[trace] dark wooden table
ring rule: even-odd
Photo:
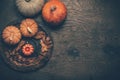
[[[120,4],[119,6],[120,2],[119,0],[60,0],[64,2],[67,7],[68,11],[67,19],[66,19],[65,23],[61,26],[62,28],[57,30],[53,30],[47,27],[46,25],[46,29],[48,29],[52,36],[54,41],[54,49],[52,57],[48,64],[43,68],[37,71],[28,73],[23,73],[17,72],[11,69],[0,59],[0,80],[52,80],[120,80]],[[0,5],[0,32],[5,26],[5,25],[14,20],[17,20],[23,18],[17,10],[16,10],[14,2],[16,0],[1,0]],[[34,17],[34,19],[38,20],[40,23],[44,25],[43,21],[41,19],[41,15],[37,15],[39,16]]]

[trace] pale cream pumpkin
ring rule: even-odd
[[[38,26],[36,22],[35,21],[35,20],[28,18],[24,20],[23,20],[20,25],[20,30],[23,36],[27,37],[31,37],[35,35],[36,34],[38,30]]]
[[[2,33],[2,37],[4,41],[5,42],[9,44],[13,44],[12,45],[16,44],[20,41],[21,37],[21,35],[20,31],[17,27],[13,26],[9,26],[5,28]]]
[[[42,8],[42,7],[44,4],[44,0],[16,0],[16,6],[17,6],[19,11],[25,16],[33,16],[40,12]]]

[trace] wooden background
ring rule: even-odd
[[[67,18],[64,24],[61,26],[62,28],[55,30],[48,28],[50,26],[45,26],[46,29],[48,29],[52,36],[54,41],[54,49],[52,57],[48,64],[44,68],[39,70],[35,72],[27,73],[23,73],[17,72],[12,70],[4,64],[4,63],[1,58],[0,61],[0,79],[3,80],[9,80],[7,79],[14,80],[120,80],[120,75],[119,77],[120,71],[120,20],[120,8],[119,4],[120,4],[119,0],[60,0],[66,5],[68,12]],[[0,5],[0,31],[2,31],[5,26],[5,25],[14,20],[18,20],[24,18],[17,10],[15,6],[15,0],[1,0]],[[41,18],[41,14],[34,17],[33,18],[38,21],[42,24],[44,25],[44,23]]]

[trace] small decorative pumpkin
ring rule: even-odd
[[[16,0],[16,4],[17,6],[19,11],[25,16],[33,16],[40,12],[42,8],[42,7],[44,4],[44,0]]]
[[[19,29],[17,27],[13,26],[9,26],[7,27],[3,30],[3,31],[2,35],[3,39],[6,43],[11,44],[13,45],[18,43],[19,42],[21,38],[21,34]]]
[[[44,6],[42,10],[42,14],[43,18],[46,22],[51,24],[52,25],[58,25],[62,22],[64,22],[62,21],[66,18],[67,12],[66,6],[64,5],[65,4],[58,0],[51,0],[47,2]]]
[[[23,36],[27,37],[31,37],[35,35],[36,34],[38,30],[38,26],[36,22],[34,21],[36,20],[30,19],[29,18],[24,20],[23,20],[20,25],[20,30]]]
[[[22,51],[25,56],[30,56],[34,51],[34,49],[33,45],[26,43],[28,44],[26,44],[22,47]]]

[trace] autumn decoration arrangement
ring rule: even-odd
[[[48,62],[52,54],[53,46],[53,41],[51,37],[46,30],[41,27],[43,27],[42,25],[38,25],[38,21],[37,23],[34,19],[29,18],[25,18],[27,19],[23,19],[20,23],[19,21],[14,24],[11,24],[14,26],[6,26],[2,33],[2,39],[0,45],[1,46],[3,47],[3,50],[1,50],[0,49],[1,53],[5,53],[2,55],[6,63],[10,65],[9,66],[15,70],[24,72],[28,71],[32,71],[42,67]]]
[[[8,25],[3,29],[1,38],[2,38],[0,45],[1,47],[2,45],[4,49],[2,50],[0,50],[3,54],[4,53],[3,57],[5,60],[5,62],[15,70],[26,72],[24,71],[31,71],[39,68],[44,66],[49,60],[51,56],[53,48],[53,42],[51,37],[48,32],[49,31],[46,31],[41,24],[32,18],[34,16],[35,16],[41,12],[42,18],[42,20],[49,24],[51,26],[57,26],[61,24],[65,19],[67,15],[67,10],[65,4],[59,0],[48,0],[46,3],[45,0],[16,0],[16,5],[18,10],[21,14],[25,16],[25,19],[23,19],[13,24]]]

